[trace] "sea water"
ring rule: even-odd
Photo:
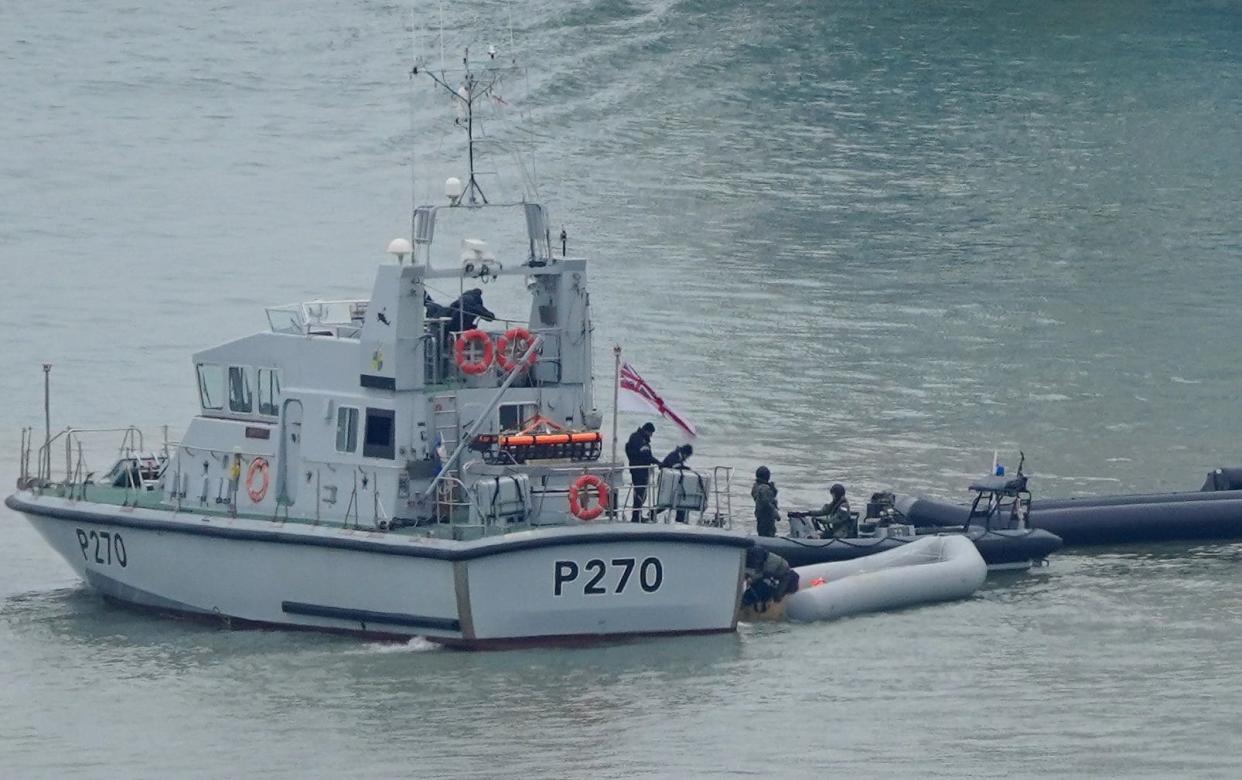
[[[52,425],[183,427],[196,406],[190,353],[265,327],[262,306],[310,298],[365,297],[389,239],[409,233],[410,150],[419,149],[415,186],[433,196],[463,149],[448,99],[410,89],[411,42],[431,64],[456,62],[464,45],[518,53],[530,74],[506,80],[484,123],[487,191],[520,193],[511,159],[519,153],[574,255],[590,256],[598,404],[610,413],[612,343],[701,430],[693,463],[736,465],[735,511],[745,519],[749,472],[768,464],[786,510],[823,503],[829,483],[846,483],[857,507],[880,488],[957,500],[998,453],[1011,469],[1023,451],[1037,497],[1196,488],[1208,468],[1238,462],[1238,301],[1242,293],[1242,12],[1233,2],[932,3],[574,0],[407,5],[369,1],[169,4],[53,1],[0,7],[0,399],[0,474],[16,477],[19,427],[42,424],[42,362],[52,362]],[[995,578],[970,601],[806,626],[742,626],[736,635],[476,655],[299,633],[234,631],[131,613],[100,602],[16,514],[0,509],[0,766],[5,777],[469,777],[1234,776],[1242,762],[1242,544],[1176,545],[1064,553],[1031,574]],[[657,449],[679,443],[671,424],[659,424]],[[623,435],[645,418],[622,415]]]

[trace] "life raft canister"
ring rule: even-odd
[[[502,369],[508,372],[515,369],[532,344],[534,339],[530,331],[523,327],[518,326],[506,331],[498,341],[497,346],[497,359]],[[537,360],[537,354],[532,352],[522,367],[527,368],[533,366]]]
[[[265,497],[270,485],[268,462],[263,457],[257,457],[252,460],[247,472],[246,483],[247,492],[252,502],[259,503]]]
[[[609,489],[603,479],[598,476],[590,474],[583,474],[570,487],[568,495],[570,510],[573,515],[583,521],[589,521],[597,518],[609,507]],[[598,497],[598,505],[588,508],[583,500],[585,491],[593,487]]]
[[[494,353],[494,346],[489,335],[478,329],[471,329],[461,334],[454,345],[454,356],[456,364],[463,373],[470,375],[477,375],[486,371],[492,365]],[[466,351],[469,343],[475,343],[480,345],[482,349],[482,356],[477,360],[472,361],[467,358]]]

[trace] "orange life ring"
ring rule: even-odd
[[[609,489],[604,480],[598,476],[590,474],[584,474],[571,485],[568,495],[570,510],[574,516],[584,521],[588,521],[598,518],[609,506]],[[595,507],[587,508],[583,501],[583,492],[588,488],[594,488],[598,497],[598,503]]]
[[[471,329],[461,334],[454,345],[454,356],[456,364],[463,373],[470,375],[477,375],[486,371],[492,365],[494,353],[494,346],[488,334],[478,329]],[[466,350],[468,342],[477,342],[482,346],[483,354],[479,360],[471,361],[467,359]]]
[[[268,463],[263,457],[255,457],[251,462],[247,472],[246,483],[247,492],[252,502],[259,503],[266,495],[270,485]],[[259,484],[256,488],[256,475],[259,479]]]
[[[535,339],[528,329],[519,326],[509,329],[497,342],[497,359],[503,370],[512,372]],[[533,351],[523,367],[533,366],[537,360],[537,355]]]

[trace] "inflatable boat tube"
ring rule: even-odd
[[[1222,541],[1242,539],[1242,489],[1220,489],[1220,476],[1214,481],[1214,471],[1202,491],[1075,498],[1032,501],[1028,521],[1029,527],[1050,532],[1060,537],[1066,546],[1077,546],[1188,541]],[[911,496],[898,496],[893,506],[909,523],[921,528],[962,525],[969,516],[970,507]],[[1217,469],[1223,475],[1235,470]]]
[[[967,598],[985,582],[988,567],[974,545],[964,535],[939,535],[924,537],[894,549],[849,561],[795,567],[799,575],[799,590],[784,599],[784,614],[790,620],[800,622],[831,620],[851,615],[902,608],[921,604]]]
[[[1062,537],[1066,545],[1097,545],[1186,541],[1233,540],[1242,539],[1242,493],[1228,501],[1161,500],[1154,496],[1143,502],[1107,504],[1078,503],[1058,506],[1032,505],[1029,521],[1032,526],[1048,530]]]
[[[1061,539],[1050,531],[1033,529],[1002,529],[992,530],[973,525],[964,535],[973,542],[991,571],[1026,569],[1061,548]],[[752,536],[753,540],[768,551],[779,555],[795,567],[821,563],[851,560],[911,544],[920,537],[805,539],[780,536],[774,537]]]

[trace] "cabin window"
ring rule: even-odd
[[[258,411],[260,415],[278,416],[278,408],[277,403],[280,392],[279,376],[276,369],[260,368],[257,373],[258,387]]]
[[[357,446],[359,409],[343,406],[338,408],[338,423],[336,439],[336,451],[341,452],[355,453]]]
[[[538,405],[531,403],[521,403],[517,404],[501,404],[498,408],[500,431],[520,430],[534,420],[538,413]]]
[[[201,364],[197,367],[201,406],[205,410],[222,410],[225,393],[224,371],[220,365]]]
[[[253,400],[248,373],[244,367],[232,366],[228,370],[229,400],[229,408],[232,413],[253,413]]]
[[[363,452],[364,457],[393,459],[395,455],[395,412],[390,410],[367,408],[366,413],[366,423]]]

